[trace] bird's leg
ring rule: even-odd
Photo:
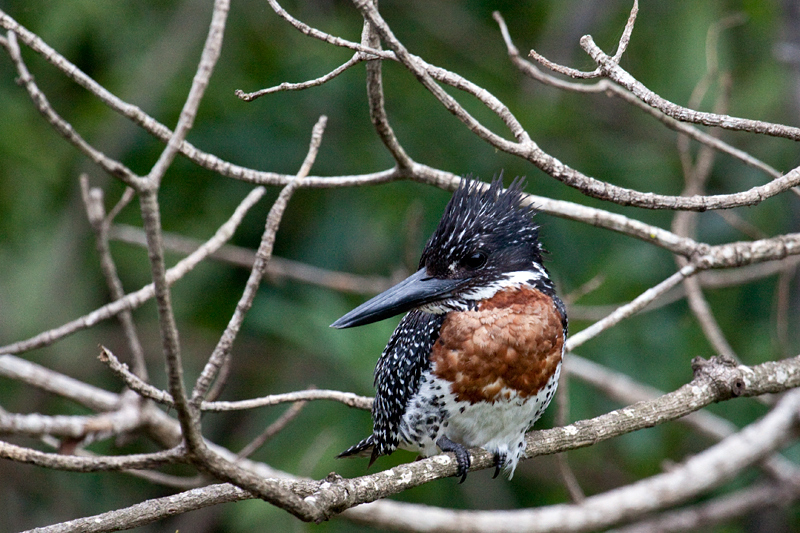
[[[495,479],[499,474],[502,468],[505,464],[508,456],[504,453],[502,454],[497,451],[494,455],[495,472],[492,478]]]
[[[436,443],[439,448],[444,452],[450,452],[454,453],[457,463],[457,470],[456,477],[461,477],[460,483],[464,482],[471,464],[471,458],[466,448],[461,444],[452,441],[445,436],[441,436]]]

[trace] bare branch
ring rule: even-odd
[[[141,396],[172,407],[175,405],[171,394],[147,383],[134,373],[131,372],[126,364],[120,362],[118,358],[106,347],[101,346],[101,351],[98,357],[100,361],[108,365],[115,374],[122,379],[127,387]]]
[[[690,308],[700,324],[703,331],[706,337],[716,353],[724,354],[732,357],[738,359],[737,355],[725,337],[720,326],[715,317],[708,302],[703,294],[700,282],[695,278],[687,278],[684,283]]]
[[[559,472],[573,502],[582,502],[585,498],[585,494],[582,489],[574,472],[569,464],[566,452],[556,454],[556,456]],[[569,378],[565,372],[559,379],[559,386],[556,392],[557,409],[556,414],[556,425],[560,426],[564,426],[568,425],[570,420],[569,413],[570,406],[569,399]]]
[[[230,350],[246,313],[250,308],[257,289],[272,251],[276,232],[286,205],[299,184],[299,180],[293,180],[281,192],[269,212],[264,233],[251,274],[232,318],[194,387],[192,397],[193,408],[191,414],[195,416],[212,380],[227,357],[230,357]],[[193,422],[191,428],[181,419],[181,425],[186,437],[187,446],[195,464],[200,468],[222,480],[233,482],[254,492],[260,497],[297,515],[316,520],[322,516],[316,506],[308,502],[273,480],[265,479],[236,463],[231,462],[207,446],[199,433],[199,423]],[[307,175],[315,160],[327,119],[323,115],[314,127],[308,153],[296,177],[301,178]],[[186,435],[187,429],[198,433],[192,438]]]
[[[726,339],[703,293],[700,281],[695,277],[685,279],[684,284],[689,305],[711,346],[720,354],[724,354],[737,359],[736,353]],[[691,160],[688,137],[678,135],[678,147],[684,174],[685,187],[683,191],[683,195],[703,194],[706,182],[711,174],[715,153],[708,145],[701,146],[695,161]],[[712,80],[718,76],[715,51],[717,32],[710,29],[707,36],[707,50],[708,70],[705,76],[696,85],[689,102],[690,106],[698,106]],[[677,212],[673,218],[672,229],[675,233],[683,236],[692,237],[696,236],[698,212]],[[719,113],[727,111],[730,87],[730,83],[722,83],[723,87],[715,104],[715,112]],[[676,256],[676,261],[679,266],[687,265],[687,261],[684,257]],[[718,137],[721,130],[714,130],[711,136]],[[721,79],[730,81],[730,76],[718,75]]]
[[[22,59],[14,31],[9,31],[7,39],[7,50],[18,71],[20,81],[24,86],[40,114],[51,124],[58,133],[77,148],[99,166],[109,173],[131,186],[137,186],[141,183],[140,178],[120,162],[113,160],[92,146],[81,137],[68,122],[55,112],[44,94],[38,87]],[[0,17],[4,15],[0,10]]]
[[[289,279],[342,292],[357,294],[377,294],[391,287],[391,280],[380,276],[369,276],[329,270],[273,255],[264,275],[271,280],[282,279]],[[256,252],[252,249],[226,244],[208,257],[241,267],[251,269],[255,260]],[[114,240],[146,247],[145,233],[139,228],[123,224],[116,224],[110,228],[109,237]],[[189,255],[201,245],[203,241],[172,233],[164,232],[164,249]]]
[[[0,413],[0,434],[9,434],[39,437],[46,435],[82,440],[95,441],[129,432],[139,428],[143,422],[135,406],[123,406],[119,410],[105,413],[95,416],[68,416],[64,415],[48,416],[36,413],[32,414],[22,414]]]
[[[597,64],[605,76],[625,88],[645,103],[678,120],[737,131],[745,131],[796,140],[800,140],[800,129],[798,128],[755,120],[743,119],[726,115],[697,111],[683,107],[668,101],[647,88],[635,79],[608,56],[596,45],[591,37],[587,35],[581,38],[581,45]]]
[[[727,522],[753,511],[762,511],[779,506],[785,506],[800,497],[800,492],[795,486],[770,483],[761,484],[717,497],[707,502],[675,511],[670,512],[654,518],[646,519],[631,526],[615,529],[620,533],[649,533],[655,531],[660,533],[681,532],[692,530],[698,530],[721,523]]]
[[[238,401],[225,401],[203,402],[199,405],[202,411],[220,412],[253,409],[261,407],[278,405],[283,403],[304,402],[314,400],[329,400],[336,401],[355,408],[367,410],[371,409],[373,399],[350,393],[338,391],[314,389],[280,394],[273,394],[265,397]],[[109,349],[102,347],[100,360],[109,365],[110,369],[121,378],[130,389],[147,398],[168,406],[173,407],[172,396],[168,393],[144,382],[128,370],[127,366],[119,361]]]
[[[770,166],[749,154],[687,124],[678,121],[641,101],[633,94],[607,79],[603,79],[591,84],[583,84],[565,81],[561,79],[544,73],[531,63],[521,57],[518,50],[512,41],[503,17],[498,12],[494,12],[493,16],[498,23],[512,63],[527,76],[540,82],[561,89],[573,92],[605,94],[619,98],[635,106],[649,114],[671,129],[688,136],[703,144],[736,158],[749,166],[759,169],[773,178],[779,178],[782,174]]]
[[[615,62],[619,63],[628,46],[638,13],[638,0],[634,0],[632,8],[618,44],[617,50],[613,58]]]
[[[694,275],[697,269],[694,265],[688,265],[654,287],[650,288],[628,304],[622,306],[610,315],[578,333],[570,336],[566,342],[565,348],[568,352],[573,350],[600,333],[634,314],[665,293],[670,289],[688,277]]]
[[[203,410],[217,412],[250,409],[290,402],[294,402],[318,400],[330,400],[339,402],[354,408],[365,410],[371,409],[373,398],[361,396],[352,393],[330,390],[315,389],[281,394],[275,394],[261,398],[229,402],[221,401],[201,403]]]
[[[254,439],[237,454],[240,458],[250,456],[268,441],[285,428],[300,412],[307,403],[302,401],[295,403],[284,412],[276,421],[271,424],[258,436]]]
[[[115,471],[127,469],[150,469],[169,464],[185,462],[184,450],[180,447],[156,453],[131,455],[115,457],[109,456],[96,456],[87,457],[39,452],[35,450],[0,441],[0,457],[18,462],[66,471],[83,472]]]
[[[319,86],[329,81],[353,66],[365,60],[363,55],[356,53],[352,58],[332,71],[318,78],[304,82],[298,83],[292,83],[284,82],[277,86],[259,90],[254,92],[248,93],[238,89],[235,91],[235,95],[242,100],[248,102],[252,101],[262,96],[283,91],[293,91],[306,89],[312,87]]]
[[[566,427],[531,432],[527,437],[526,458],[555,453],[586,446],[644,427],[650,427],[678,418],[712,403],[738,395],[755,395],[800,386],[800,356],[792,359],[750,367],[737,366],[729,360],[717,358],[709,362],[696,362],[696,378],[690,383],[655,400],[642,402],[592,419],[576,422]],[[796,423],[794,411],[800,403],[800,393],[793,392],[784,396],[781,404],[764,421],[769,430],[755,424],[706,451],[711,456],[696,460],[701,454],[687,462],[687,471],[672,471],[674,477],[662,480],[658,475],[654,484],[672,483],[679,478],[681,490],[674,495],[684,498],[689,498],[726,480],[747,464],[753,464],[782,446],[791,436]],[[437,478],[456,475],[456,463],[448,453],[351,480],[341,479],[322,485],[313,498],[321,514],[327,514],[326,509],[340,509],[345,501],[349,507],[394,494]],[[494,466],[492,453],[472,448],[472,469],[490,468]],[[697,482],[687,483],[683,476],[695,476],[695,469],[708,468],[711,461],[715,465]],[[620,511],[638,509],[642,502],[636,497],[636,506],[620,503]],[[785,372],[780,380],[775,379],[776,364]],[[742,446],[742,440],[760,443],[764,446]],[[565,506],[551,506],[540,511],[547,513],[554,509]],[[592,509],[594,500],[587,497],[585,504]],[[648,495],[651,505],[657,505],[658,499]],[[733,456],[726,455],[731,448],[738,450]],[[435,514],[451,512],[431,509],[431,513]],[[376,525],[382,523],[371,513]],[[735,457],[741,459],[742,464],[737,466]],[[593,510],[588,516],[598,516]],[[607,516],[615,517],[615,511]],[[665,505],[672,505],[665,499]]]
[[[601,71],[599,67],[590,72],[586,72],[557,64],[549,60],[532,49],[529,54],[529,56],[547,68],[555,72],[577,79],[593,79],[597,78],[601,75]],[[618,63],[628,46],[635,23],[638,12],[638,0],[634,0],[633,6],[623,32],[618,43],[616,54],[612,58],[614,62]],[[504,27],[506,26],[498,12],[494,13],[495,18]],[[510,42],[507,29],[503,32],[507,42]]]
[[[382,65],[380,60],[369,60],[366,66],[367,93],[369,105],[370,118],[379,137],[394,159],[399,169],[406,169],[412,167],[414,163],[400,144],[390,124],[385,110],[382,74]],[[380,49],[381,45],[380,38],[373,25],[365,19],[361,38],[362,44],[371,48]]]
[[[436,83],[424,67],[406,49],[394,35],[389,27],[369,0],[354,0],[355,5],[376,29],[384,40],[394,51],[398,58],[439,101],[445,108],[453,114],[478,136],[496,148],[528,160],[547,174],[591,197],[605,200],[622,205],[629,205],[651,209],[675,209],[701,211],[757,204],[766,199],[800,184],[800,167],[765,185],[752,188],[747,191],[725,195],[680,197],[643,193],[610,184],[582,174],[541,150],[530,138],[525,130],[514,131],[517,142],[509,141],[493,133],[481,124]]]
[[[549,60],[537,52],[532,48],[529,53],[530,57],[545,67],[554,72],[576,79],[595,79],[599,77],[601,73],[599,67],[592,71],[582,71],[569,67],[563,66]]]
[[[0,375],[32,386],[47,392],[58,395],[99,412],[113,410],[117,408],[119,400],[119,395],[93,386],[49,369],[35,363],[7,354],[0,354]]]
[[[693,497],[726,480],[744,466],[758,461],[780,447],[796,426],[796,412],[800,403],[800,393],[792,392],[765,418],[719,444],[690,459],[680,468],[611,492],[587,498],[581,505],[560,505],[534,510],[514,511],[516,520],[508,521],[526,525],[528,529],[548,531],[553,520],[601,520],[605,526]],[[622,433],[672,420],[717,401],[732,397],[734,391],[747,395],[776,392],[800,385],[800,356],[788,360],[751,367],[736,366],[723,360],[698,365],[696,379],[673,393],[565,427],[534,432],[528,435],[527,457],[555,453],[607,439]],[[351,480],[333,477],[318,485],[313,497],[304,499],[311,506],[289,507],[290,511],[307,520],[330,516],[330,511],[375,500],[436,478],[455,474],[456,464],[449,456],[443,455],[396,467],[386,471]],[[488,526],[490,512],[451,511],[385,501],[368,506],[359,506],[347,511],[346,515],[352,520],[368,520],[375,526],[389,519],[408,521],[404,527],[417,531],[417,523],[435,524],[447,531],[465,524],[459,517],[480,517],[480,525],[490,531],[500,525]],[[474,468],[493,467],[493,459],[488,452],[472,450]],[[181,507],[182,512],[201,507],[220,495],[215,489],[214,496],[195,491],[195,506]],[[664,490],[668,496],[664,501],[649,494]],[[596,509],[614,508],[610,513],[598,513]],[[412,516],[423,516],[420,522],[410,521]],[[153,507],[146,513],[140,514],[154,517]],[[239,500],[247,493],[235,491]],[[164,516],[160,510],[153,519]],[[774,379],[779,373],[784,377],[779,380]]]
[[[173,132],[137,107],[118,98],[45,43],[42,39],[25,28],[0,9],[0,26],[15,33],[24,43],[67,76],[94,95],[112,110],[129,119],[165,143],[169,142]],[[189,159],[202,167],[219,173],[224,176],[260,185],[286,185],[294,176],[280,173],[259,171],[233,164],[214,155],[200,150],[185,140],[180,147],[180,151]],[[384,183],[402,178],[393,168],[385,171],[352,176],[324,177],[313,176],[305,178],[301,183],[302,187],[312,187],[329,188]]]
[[[797,426],[797,410],[800,406],[800,391],[793,391],[784,397],[776,408],[764,418],[718,444],[692,457],[676,469],[599,495],[589,497],[580,504],[561,504],[538,509],[506,511],[501,514],[490,511],[453,511],[418,505],[383,502],[370,508],[359,507],[348,511],[348,517],[357,521],[360,516],[368,517],[371,525],[388,525],[410,531],[477,532],[514,531],[539,532],[562,531],[584,531],[604,528],[649,512],[685,501],[714,487],[733,477],[744,467],[754,463],[783,446]]]
[[[166,364],[169,389],[180,423],[184,440],[191,456],[204,445],[198,411],[187,399],[183,377],[183,367],[177,326],[171,300],[170,285],[168,281],[162,238],[161,214],[158,199],[158,192],[161,180],[177,154],[182,143],[192,126],[204,92],[221,51],[222,40],[229,7],[228,0],[215,0],[209,32],[192,85],[180,115],[176,128],[159,158],[149,173],[144,187],[139,189],[140,210],[147,239],[150,264],[158,313],[163,352]]]
[[[229,0],[215,0],[212,15],[212,19],[208,34],[192,85],[179,117],[178,123],[165,148],[162,152],[158,160],[151,170],[147,177],[153,187],[157,188],[161,180],[177,154],[186,136],[193,125],[197,111],[214,68],[220,55],[229,6]]]
[[[241,167],[197,148],[186,141],[222,45],[229,0],[216,0],[203,52],[174,131],[114,95],[0,10],[0,44],[8,53],[30,98],[51,126],[98,165],[130,186],[107,215],[101,190],[80,179],[83,198],[113,302],[67,324],[1,349],[18,352],[48,345],[111,316],[119,315],[133,356],[134,373],[104,347],[101,358],[130,389],[116,395],[8,355],[0,355],[0,375],[89,406],[98,413],[85,416],[0,412],[0,431],[16,437],[35,437],[69,455],[46,453],[0,441],[0,458],[69,471],[121,471],[174,487],[186,488],[219,481],[235,483],[209,486],[44,529],[50,531],[104,531],[128,528],[212,504],[258,497],[307,521],[322,521],[342,513],[351,520],[412,530],[481,530],[572,531],[606,528],[637,520],[641,526],[673,528],[741,514],[771,495],[785,503],[800,500],[800,468],[776,452],[797,437],[800,388],[800,356],[750,367],[738,364],[702,293],[703,287],[742,283],[780,272],[779,289],[786,293],[800,257],[800,233],[771,234],[747,227],[735,216],[722,215],[756,240],[708,245],[695,228],[698,211],[758,204],[790,189],[799,195],[800,167],[785,173],[716,138],[729,129],[798,139],[800,129],[727,116],[725,92],[711,113],[695,113],[714,84],[728,91],[730,79],[718,69],[713,41],[719,30],[734,19],[720,21],[709,32],[707,46],[708,70],[685,107],[649,97],[652,93],[618,65],[630,42],[639,6],[635,0],[613,57],[598,50],[588,35],[580,42],[599,66],[592,74],[556,67],[569,75],[598,78],[590,85],[561,80],[520,57],[501,16],[494,13],[513,64],[529,77],[566,91],[614,95],[676,131],[687,184],[680,196],[662,195],[622,187],[575,170],[541,149],[505,103],[476,83],[411,53],[378,11],[378,0],[353,0],[364,21],[359,43],[328,34],[292,17],[274,0],[267,0],[276,13],[306,35],[353,51],[350,60],[321,77],[300,83],[286,83],[239,97],[245,100],[283,90],[299,90],[323,85],[358,63],[365,62],[369,112],[378,136],[395,160],[394,169],[328,178],[309,175],[321,142],[325,116],[314,127],[307,155],[296,176]],[[214,401],[232,367],[233,346],[264,275],[282,276],[367,294],[382,290],[389,281],[344,275],[272,257],[276,234],[289,200],[297,188],[362,186],[404,179],[452,191],[460,182],[458,175],[412,160],[391,125],[381,67],[384,60],[397,61],[459,121],[487,145],[528,162],[585,195],[620,205],[677,210],[672,232],[608,210],[532,195],[526,199],[541,211],[631,236],[677,256],[679,271],[614,310],[594,305],[606,315],[566,341],[570,351],[636,313],[685,296],[712,345],[727,355],[693,362],[694,378],[687,385],[667,394],[571,354],[564,370],[628,407],[570,423],[567,386],[560,388],[558,427],[528,434],[525,458],[563,453],[676,419],[716,444],[665,473],[586,498],[562,454],[559,467],[576,504],[497,513],[448,510],[379,500],[456,472],[454,457],[444,454],[351,479],[332,474],[317,481],[288,474],[246,457],[283,428],[309,400],[326,399],[369,410],[373,399],[339,391],[298,391],[236,401]],[[158,186],[179,153],[203,168],[237,180],[283,187],[267,218],[258,252],[223,246],[247,211],[265,192],[261,186],[250,193],[230,219],[205,243],[163,233]],[[144,179],[88,144],[50,105],[24,64],[17,39],[111,108],[167,145]],[[185,388],[179,335],[171,300],[171,284],[218,250],[228,260],[251,270],[236,308],[189,396]],[[257,408],[287,402],[294,404],[238,454],[203,437],[200,420],[203,413]],[[167,391],[147,384],[144,357],[129,310],[155,296],[168,377]],[[111,233],[147,246],[153,284],[126,296],[107,244]],[[768,181],[744,191],[708,196],[705,185],[718,151],[768,175]],[[770,393],[783,393],[765,417],[742,430],[723,418],[700,410],[712,403],[742,396],[763,399]],[[157,453],[98,457],[76,447],[94,439],[128,435],[135,430],[165,450]],[[703,496],[753,466],[767,475],[769,484],[751,483],[745,490],[676,511],[666,509]],[[472,96],[502,122],[500,134],[474,118],[445,85]],[[145,231],[110,227],[114,218],[138,194]],[[184,479],[150,469],[183,462],[200,472]],[[789,297],[778,295],[778,330],[789,331]],[[494,467],[494,457],[482,449],[472,449],[472,469]],[[193,251],[173,269],[166,270],[165,250]],[[702,144],[694,161],[689,138]],[[721,126],[707,134],[691,124]],[[178,420],[160,405],[176,407]],[[591,290],[591,282],[572,295]]]
[[[37,528],[37,532],[44,533],[96,533],[129,529],[146,525],[166,517],[218,504],[240,501],[253,498],[252,494],[233,485],[225,483],[191,490],[162,498],[148,500],[132,506],[94,516],[82,518],[45,527]]]
[[[593,386],[614,400],[624,404],[631,404],[660,397],[665,393],[651,386],[639,383],[621,372],[617,372],[572,353],[565,361],[565,373]],[[740,429],[732,423],[708,411],[697,411],[679,419],[678,422],[692,429],[699,434],[714,441],[720,441],[736,433]],[[763,462],[760,466],[774,478],[784,483],[800,479],[800,469],[791,462],[776,454]]]
[[[348,48],[376,57],[380,57],[388,60],[394,56],[391,52],[385,52],[336,37],[311,27],[293,17],[280,6],[276,0],[267,0],[270,6],[277,14],[304,34],[336,46]]]
[[[173,310],[161,237],[161,214],[157,196],[157,186],[144,189],[140,194],[140,209],[148,243],[148,254],[153,282],[163,353],[167,369],[168,387],[181,424],[182,434],[190,451],[201,439],[199,428],[199,418],[189,404],[183,380],[183,370],[177,326]],[[155,177],[154,183],[158,182],[159,177]]]
[[[95,232],[96,248],[100,261],[100,265],[111,295],[112,300],[119,300],[126,295],[109,247],[109,228],[116,215],[134,197],[134,190],[127,186],[120,200],[114,207],[109,215],[105,214],[102,190],[98,188],[90,189],[87,174],[82,174],[80,180],[83,200],[91,226]],[[120,312],[118,316],[127,340],[133,363],[135,375],[146,381],[148,376],[144,353],[130,310],[125,310]]]
[[[205,396],[211,382],[226,358],[230,356],[230,351],[246,314],[249,310],[271,257],[276,235],[281,218],[290,198],[299,185],[299,181],[307,175],[316,158],[326,123],[328,118],[322,115],[312,130],[312,137],[308,153],[295,179],[289,183],[282,191],[270,210],[267,218],[266,225],[251,273],[235,311],[219,341],[194,387],[192,395],[192,402],[199,405]]]

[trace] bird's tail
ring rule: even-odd
[[[372,434],[338,455],[337,458],[354,457],[370,457],[370,461],[368,467],[372,465],[379,455],[375,446],[374,440],[374,436]]]
[[[365,457],[371,455],[372,450],[374,447],[373,435],[370,436],[362,440],[357,444],[349,448],[337,456],[337,458],[354,457]]]

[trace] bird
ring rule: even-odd
[[[347,328],[372,323],[405,312],[377,363],[374,374],[373,433],[336,457],[370,456],[370,467],[379,456],[391,454],[399,448],[418,452],[421,458],[452,451],[457,463],[456,477],[463,483],[471,465],[468,447],[479,447],[493,454],[496,478],[503,468],[510,480],[524,451],[525,435],[543,413],[557,390],[568,329],[567,312],[542,261],[546,252],[539,241],[539,226],[532,220],[537,210],[525,201],[524,178],[517,178],[504,190],[502,172],[488,184],[466,177],[461,179],[437,227],[423,249],[417,272],[338,319],[330,327]]]

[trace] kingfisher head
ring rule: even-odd
[[[552,292],[552,284],[542,263],[543,250],[538,240],[538,227],[532,220],[535,210],[529,205],[524,205],[522,189],[525,179],[517,178],[504,191],[501,174],[488,186],[480,182],[464,178],[448,204],[437,228],[426,244],[421,257],[418,271],[403,281],[351,311],[332,324],[335,328],[345,328],[375,322],[415,308],[431,313],[441,313],[468,309],[484,298],[489,298],[502,288],[527,283],[547,292]]]

